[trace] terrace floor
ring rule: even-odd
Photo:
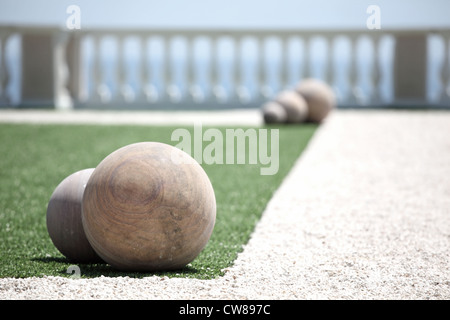
[[[213,280],[172,279],[153,276],[141,279],[100,277],[93,279],[75,279],[56,277],[17,279],[0,279],[0,299],[244,299],[450,299],[450,111],[335,110],[319,128],[306,149],[269,203],[249,242],[232,267],[227,269],[224,276]],[[246,111],[248,115],[227,113],[228,125],[260,124],[260,115]],[[202,117],[172,117],[168,119],[190,119],[207,124],[207,119],[218,121],[212,114]],[[14,122],[14,112],[1,111],[0,121]],[[20,121],[42,120],[41,116],[33,116],[29,112]]]

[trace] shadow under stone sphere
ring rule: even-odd
[[[82,224],[81,209],[83,194],[86,184],[94,169],[91,168],[78,171],[65,178],[55,189],[49,201],[47,208],[46,222],[49,235],[56,248],[70,261],[76,263],[86,263],[101,262],[101,259],[92,248],[85,235]]]
[[[116,269],[132,271],[157,271],[179,269],[195,259],[208,242],[214,227],[216,215],[216,202],[213,188],[207,175],[201,166],[189,155],[176,147],[156,142],[140,142],[123,147],[113,152],[100,162],[88,181],[83,199],[82,208],[83,225],[88,239],[96,252],[108,263]]]
[[[334,93],[331,87],[326,83],[318,79],[309,78],[301,81],[296,87],[296,91],[306,100],[308,107],[308,121],[320,123],[336,105],[336,98]]]

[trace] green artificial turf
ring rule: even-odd
[[[72,264],[55,248],[48,235],[46,227],[46,211],[48,201],[54,189],[64,178],[78,170],[95,167],[103,158],[113,151],[128,144],[141,141],[157,141],[175,145],[178,141],[171,141],[171,133],[179,127],[153,126],[35,125],[1,124],[0,129],[0,277],[63,276],[72,276],[66,271]],[[279,172],[274,175],[260,175],[260,164],[202,164],[212,183],[215,191],[217,204],[217,215],[215,227],[210,240],[205,248],[195,260],[183,269],[173,272],[147,273],[133,273],[116,271],[106,264],[79,264],[81,277],[116,276],[142,277],[155,274],[163,276],[209,279],[222,275],[222,269],[231,266],[238,253],[242,250],[267,203],[304,148],[316,129],[316,125],[307,124],[298,126],[283,126],[279,128]],[[218,128],[225,136],[225,128]],[[264,127],[269,130],[276,127]],[[186,128],[193,132],[193,127]]]

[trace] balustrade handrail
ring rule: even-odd
[[[162,27],[141,28],[131,27],[83,27],[79,29],[67,29],[66,27],[53,25],[18,25],[8,24],[4,25],[0,24],[0,30],[9,33],[19,33],[23,31],[37,33],[45,33],[49,31],[60,31],[72,33],[87,34],[93,33],[123,35],[127,35],[131,34],[136,35],[157,34],[162,36],[175,34],[196,36],[201,35],[212,35],[210,36],[225,35],[236,36],[246,34],[265,36],[273,34],[276,35],[289,35],[293,34],[308,35],[313,35],[330,34],[335,35],[342,34],[349,35],[372,34],[389,34],[393,33],[400,34],[434,33],[443,34],[450,34],[450,28],[438,28],[434,27],[418,28],[409,28],[395,27],[378,29],[356,28],[261,28],[247,28],[223,27],[202,28],[188,27],[184,28]]]

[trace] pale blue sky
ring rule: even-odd
[[[118,0],[114,1],[100,0],[0,0],[0,24],[19,23],[59,25],[64,26],[67,18],[66,8],[73,3],[81,8],[81,28],[99,26],[126,27],[174,27],[229,28],[323,28],[331,27],[344,28],[365,28],[368,16],[366,8],[373,3],[381,8],[381,28],[402,28],[429,27],[433,28],[450,27],[450,0],[308,0],[224,0],[220,1],[206,0]]]

